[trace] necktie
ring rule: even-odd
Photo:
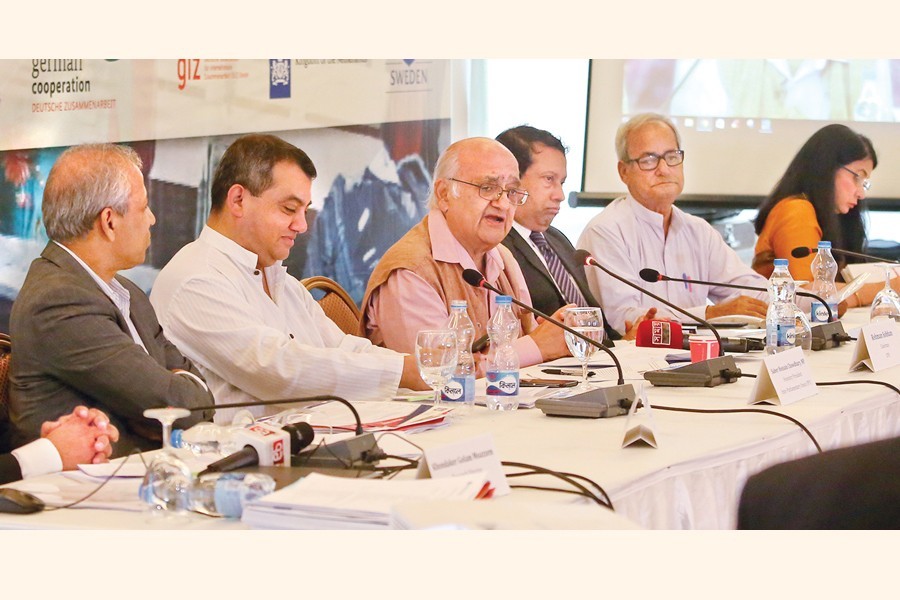
[[[543,256],[551,275],[555,280],[567,303],[571,303],[583,307],[588,305],[579,290],[573,279],[560,260],[556,252],[552,249],[542,233],[536,231],[531,233],[530,237]]]

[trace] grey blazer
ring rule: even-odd
[[[172,369],[184,369],[200,376],[195,366],[167,340],[145,293],[128,279],[117,275],[117,280],[129,291],[131,319],[148,352],[133,341],[124,317],[91,277],[66,251],[51,241],[31,266],[11,312],[10,331],[14,344],[10,367],[10,414],[13,448],[39,437],[41,423],[71,412],[79,404],[102,409],[121,431],[115,454],[120,455],[136,447],[142,449],[159,447],[159,423],[141,415],[146,408],[172,406],[189,408],[213,404],[213,396],[189,378],[173,374]],[[212,416],[211,410],[206,414],[197,413],[176,422],[176,427],[185,427]]]

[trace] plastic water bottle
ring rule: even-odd
[[[488,323],[487,330],[490,340],[490,348],[486,361],[487,396],[486,404],[489,409],[506,411],[518,409],[519,373],[519,358],[512,344],[517,337],[520,323],[512,311],[510,296],[497,296],[495,300],[496,312]]]
[[[452,300],[451,305],[451,310],[447,328],[456,332],[458,353],[457,365],[453,372],[451,379],[446,383],[442,390],[442,401],[458,409],[468,412],[474,404],[475,390],[475,363],[471,351],[475,328],[467,312],[467,302],[463,300]]]
[[[211,473],[202,476],[194,481],[190,493],[190,504],[191,510],[205,514],[230,518],[240,518],[245,505],[255,499],[273,492],[275,488],[275,481],[271,476],[258,473]]]
[[[240,446],[234,439],[235,426],[224,426],[209,422],[201,422],[186,430],[178,429],[173,429],[171,435],[171,444],[173,448],[184,448],[190,450],[195,456],[208,455],[223,457],[240,450]]]
[[[796,323],[795,306],[793,302],[795,285],[788,269],[788,259],[774,259],[774,271],[769,279],[768,285],[770,300],[766,320],[766,354],[773,354],[794,347],[796,339]]]
[[[837,263],[831,254],[831,241],[819,241],[816,255],[812,261],[811,268],[813,278],[811,289],[813,293],[823,298],[831,308],[833,316],[837,319],[837,291],[834,283],[838,268]],[[810,320],[814,323],[821,322],[828,322],[828,311],[822,303],[814,300],[811,306]]]

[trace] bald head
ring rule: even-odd
[[[51,169],[43,194],[42,211],[44,224],[49,238],[61,243],[83,237],[91,230],[97,217],[104,208],[110,207],[121,216],[127,212],[135,170],[139,175],[142,164],[141,159],[134,150],[126,146],[107,144],[90,144],[70,148],[63,153]]]
[[[460,140],[450,145],[439,158],[435,168],[433,180],[436,184],[439,179],[458,179],[462,166],[469,167],[475,165],[486,157],[493,156],[504,156],[511,160],[513,164],[517,164],[515,157],[507,148],[495,140],[485,137],[473,137]],[[437,208],[437,200],[434,186],[428,201],[430,208]],[[451,192],[458,196],[459,184],[453,182]]]

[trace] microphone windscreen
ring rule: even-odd
[[[641,322],[638,326],[635,342],[636,346],[641,347],[669,348],[683,350],[683,336],[681,324],[675,321],[655,320],[646,320]]]
[[[578,249],[573,253],[574,260],[581,264],[585,265],[589,265],[591,260],[593,259],[592,255],[586,250],[582,249]]]
[[[483,275],[478,271],[474,269],[465,269],[463,272],[463,278],[466,283],[474,287],[481,287],[485,279]]]
[[[289,433],[290,437],[291,454],[297,454],[303,449],[310,445],[314,439],[315,434],[311,425],[306,422],[299,422],[286,425],[282,428]]]
[[[791,251],[791,255],[795,258],[803,258],[809,256],[812,252],[811,248],[805,247],[796,247]]]
[[[640,269],[639,275],[643,280],[649,282],[654,283],[660,281],[661,279],[660,273],[656,270],[648,268]]]

